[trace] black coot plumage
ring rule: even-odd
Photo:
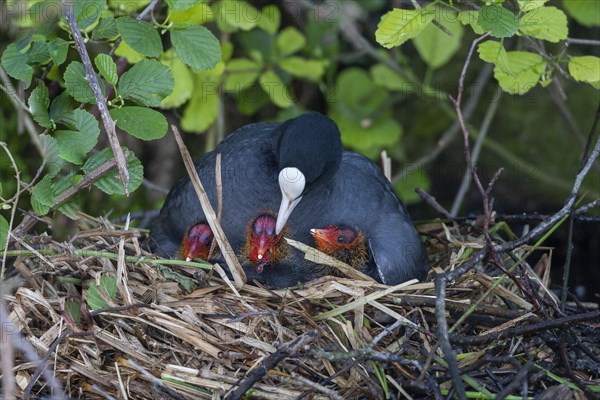
[[[375,164],[364,156],[342,150],[339,131],[335,123],[321,114],[309,113],[281,123],[267,123],[253,124],[239,129],[196,163],[196,168],[214,208],[217,204],[215,183],[215,158],[217,153],[222,153],[223,210],[221,223],[234,251],[238,253],[245,243],[246,224],[259,210],[279,208],[276,224],[276,234],[280,233],[287,222],[292,238],[307,243],[312,243],[310,232],[312,227],[340,223],[359,227],[366,237],[383,283],[394,284],[413,278],[424,279],[428,266],[422,243],[403,205],[394,193],[390,184]],[[160,213],[151,230],[152,248],[158,255],[174,257],[186,228],[204,217],[189,177],[185,176],[171,190]],[[274,265],[259,278],[269,277],[267,284],[273,287],[291,286],[314,278],[321,269],[307,264],[299,252],[294,252],[289,262]],[[255,272],[247,271],[251,280]]]

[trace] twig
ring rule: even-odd
[[[71,3],[63,0],[63,4],[66,10],[66,18],[75,42],[75,46],[82,60],[86,73],[85,79],[87,80],[94,95],[98,109],[102,118],[103,124],[109,140],[116,161],[120,179],[124,187],[124,192],[128,197],[129,172],[128,172],[126,159],[123,150],[120,145],[116,132],[115,123],[110,115],[95,72],[92,65],[82,36],[75,19],[72,8]]]
[[[215,175],[217,195],[217,220],[219,224],[221,223],[222,211],[222,187],[221,164],[221,153],[217,153],[215,163]],[[211,259],[214,253],[215,247],[217,243],[214,236],[210,247],[208,259]]]
[[[489,128],[498,108],[500,101],[502,90],[498,87],[494,96],[494,101],[491,102],[487,110],[476,140],[472,155],[474,168],[478,160],[483,143],[487,135]],[[461,184],[456,196],[450,212],[452,216],[456,216],[462,205],[462,203],[467,192],[471,181],[471,175],[468,169],[464,174]]]
[[[208,223],[216,239],[222,254],[227,264],[235,282],[235,287],[239,289],[244,286],[246,280],[246,276],[220,225],[206,193],[203,187],[190,155],[182,139],[176,126],[172,125],[172,129],[185,165],[187,171],[190,176],[191,182],[195,190]]]
[[[391,182],[392,176],[391,172],[392,170],[391,163],[391,159],[388,155],[386,150],[382,150],[381,155],[382,169],[385,177]]]
[[[27,386],[24,392],[23,396],[23,400],[27,400],[30,398],[31,392],[40,375],[43,374],[45,375],[47,381],[53,386],[54,390],[54,394],[60,396],[63,392],[61,385],[57,382],[53,382],[54,380],[52,376],[49,376],[45,373],[49,358],[55,351],[58,346],[66,337],[70,335],[70,332],[65,330],[52,344],[44,355],[42,359],[38,361],[38,365]]]
[[[0,147],[2,147],[5,152],[10,160],[13,168],[15,172],[16,184],[16,192],[14,196],[14,200],[10,215],[10,219],[8,225],[7,236],[4,244],[4,249],[2,257],[2,263],[0,267],[0,282],[4,281],[5,270],[6,266],[7,253],[10,241],[10,233],[12,229],[20,195],[21,192],[20,187],[20,172],[12,155],[8,148],[7,144],[3,142],[0,142]],[[8,372],[13,370],[5,370],[5,375],[12,375]]]
[[[573,38],[567,38],[566,41],[567,44],[580,44],[585,45],[600,46],[600,40],[585,39]]]
[[[280,347],[276,352],[272,354],[262,362],[260,367],[251,372],[247,377],[233,385],[229,392],[225,394],[224,399],[229,400],[238,400],[257,382],[271,369],[278,365],[282,360],[297,352],[309,343],[315,340],[320,336],[317,330],[310,330]],[[233,390],[236,386],[238,387],[234,390]]]
[[[414,189],[418,195],[431,207],[446,218],[451,220],[455,219],[444,207],[439,204],[435,198],[420,188]]]
[[[2,356],[0,359],[0,367],[2,371],[2,398],[8,400],[12,400],[16,399],[16,388],[15,375],[13,370],[14,366],[14,340],[9,340],[15,336],[15,331],[11,335],[8,328],[12,326],[9,315],[6,308],[4,299],[2,295],[0,298],[0,334],[3,340],[0,341],[0,349]],[[21,335],[17,332],[16,335]],[[0,296],[2,294],[0,290]]]

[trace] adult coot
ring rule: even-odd
[[[342,150],[339,131],[336,124],[326,116],[316,113],[308,113],[282,123],[259,123],[240,128],[197,162],[196,169],[213,207],[217,206],[217,193],[215,183],[215,160],[217,152],[222,154],[223,203],[221,224],[234,250],[238,255],[245,242],[247,221],[256,218],[256,212],[265,209],[278,210],[274,235],[279,235],[287,222],[291,237],[305,243],[312,243],[310,228],[343,222],[349,226],[360,226],[368,241],[370,251],[384,283],[393,284],[412,278],[423,278],[428,268],[423,246],[406,210],[377,166],[365,156]],[[159,255],[174,257],[187,227],[204,218],[198,199],[187,174],[170,190],[164,205],[151,230],[153,251]],[[304,264],[302,255],[294,250],[288,258],[289,263],[279,263],[279,268],[268,269],[274,287],[291,286],[318,276],[322,269]]]

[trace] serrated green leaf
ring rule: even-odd
[[[186,102],[191,97],[193,89],[193,78],[190,69],[178,57],[174,50],[170,48],[170,50],[162,54],[160,58],[160,62],[169,68],[174,78],[174,88],[171,94],[163,99],[160,104],[160,107],[164,109],[169,108],[175,108],[180,106]]]
[[[379,22],[375,35],[377,42],[384,47],[389,48],[398,46],[420,34],[426,26],[430,24],[435,14],[425,8],[414,10],[398,9],[396,8],[384,15]]]
[[[79,207],[72,200],[63,204],[56,209],[67,217],[72,220],[78,220],[79,216],[77,215],[78,211],[80,211]]]
[[[260,18],[258,21],[257,26],[261,29],[272,35],[275,35],[279,29],[281,21],[281,13],[279,9],[276,5],[268,5],[262,9]]]
[[[59,154],[62,159],[75,164],[80,164],[84,161],[87,154],[96,144],[100,131],[97,121],[92,114],[82,109],[77,109],[70,113],[66,114],[61,122],[71,130],[58,130],[54,133],[54,137],[58,142],[60,150]]]
[[[200,3],[187,10],[183,11],[173,11],[169,20],[175,24],[180,23],[187,23],[195,25],[201,25],[214,19],[214,14],[212,10],[208,4],[204,3]]]
[[[6,219],[1,215],[0,216],[0,251],[4,251],[6,244],[6,240],[8,236],[8,229],[9,225]]]
[[[196,26],[192,25],[188,26],[179,25],[175,25],[171,31],[171,39],[179,57],[183,62],[195,70],[206,70],[213,69],[221,61],[221,51],[219,42],[210,30],[202,26]]]
[[[105,16],[101,18],[99,22],[92,32],[92,40],[112,40],[116,38],[119,33],[116,19],[111,16]]]
[[[88,82],[85,78],[86,75],[84,65],[78,61],[72,61],[67,67],[63,76],[65,84],[66,90],[76,101],[84,103],[95,104],[96,102],[94,94]],[[104,96],[106,92],[104,84],[102,80],[98,78],[98,83]]]
[[[46,162],[47,175],[52,178],[58,174],[61,170],[65,163],[65,162],[60,156],[60,148],[58,142],[53,137],[46,134],[44,134],[39,137],[42,145],[44,162]]]
[[[480,9],[478,21],[479,25],[486,31],[490,31],[492,36],[499,38],[510,37],[515,35],[519,26],[519,19],[509,10],[501,6],[493,4],[495,5],[485,5]]]
[[[45,128],[52,128],[53,125],[49,117],[48,110],[50,102],[48,90],[43,81],[39,81],[37,87],[32,91],[28,101],[28,106],[34,120],[41,126]]]
[[[196,72],[194,75],[194,87],[193,94],[184,111],[181,121],[182,128],[188,132],[198,133],[202,133],[208,129],[215,121],[217,117],[219,108],[219,89],[218,76],[210,75],[206,72]]]
[[[167,121],[164,115],[152,109],[136,106],[132,106],[109,110],[111,117],[115,120],[117,127],[139,139],[146,140],[152,140],[161,138],[166,134],[168,126]]]
[[[124,41],[133,49],[137,52],[148,57],[158,57],[163,50],[162,42],[158,33],[152,24],[147,22],[138,20],[128,16],[117,18],[117,26],[119,33]]]
[[[281,56],[287,56],[295,53],[300,50],[305,46],[306,42],[306,38],[299,30],[294,27],[287,27],[278,34],[276,41],[277,47]]]
[[[75,109],[76,107],[73,103],[69,94],[67,91],[63,91],[60,95],[56,96],[52,101],[50,105],[49,114],[50,119],[56,123],[60,122],[64,116]]]
[[[597,89],[600,89],[600,58],[593,56],[581,56],[579,57],[573,57],[569,59],[568,68],[571,75],[575,80],[589,83]]]
[[[507,53],[501,43],[493,40],[489,40],[478,45],[478,51],[480,58],[484,61],[492,63],[498,67],[502,71],[507,74],[512,74],[511,69]]]
[[[542,7],[545,3],[549,1],[550,0],[518,0],[519,8],[524,12],[529,12],[537,8]]]
[[[170,9],[174,11],[182,11],[187,10],[194,6],[202,0],[166,0],[167,4],[168,4]]]
[[[512,94],[517,94],[521,95],[526,93],[534,87],[538,83],[544,72],[547,64],[540,55],[531,52],[515,51],[507,52],[510,74],[503,71],[499,67],[494,68],[494,75],[503,91]]]
[[[562,4],[568,13],[579,23],[587,27],[600,26],[600,8],[597,1],[589,0],[563,0]]]
[[[294,103],[293,97],[284,83],[278,75],[273,70],[268,70],[261,75],[259,79],[260,86],[266,93],[273,103],[279,107],[283,108],[287,108],[293,105]]]
[[[444,21],[440,23],[452,34],[451,36],[438,27],[432,24],[427,25],[420,34],[413,39],[414,44],[421,57],[430,67],[435,69],[440,67],[447,63],[460,48],[463,32],[463,28],[457,20],[456,16],[450,13]]]
[[[121,183],[117,169],[115,168],[108,172],[104,176],[94,183],[97,188],[109,195],[117,194],[121,195],[125,194],[122,182]],[[143,179],[143,168],[141,163],[134,154],[130,150],[127,160],[127,166],[129,174],[129,182],[128,189],[129,193],[133,193],[141,184]],[[106,148],[88,158],[81,169],[87,174],[106,162],[113,158],[112,149]]]
[[[118,79],[117,70],[117,66],[111,57],[107,54],[98,54],[95,59],[94,62],[100,73],[111,85],[116,86]]]
[[[33,41],[28,51],[28,63],[33,65],[34,64],[44,65],[51,61],[51,56],[48,48],[48,44],[44,41],[38,40],[40,41]]]
[[[327,60],[310,60],[295,56],[293,56],[288,58],[281,60],[279,64],[280,68],[296,77],[318,82],[323,75],[328,64]]]
[[[86,298],[88,306],[92,310],[97,310],[103,308],[109,307],[109,303],[105,300],[106,296],[110,299],[114,300],[116,295],[116,278],[106,275],[101,276],[99,285],[97,285],[95,280],[91,281],[88,289]]]
[[[480,26],[478,21],[479,17],[479,11],[468,10],[466,11],[462,11],[458,13],[458,21],[465,25],[469,25],[472,29],[475,34],[480,35],[484,34],[485,30]]]
[[[59,66],[63,64],[66,60],[69,48],[69,43],[61,38],[56,38],[48,42],[48,50],[53,61],[55,65]]]
[[[90,26],[96,22],[107,5],[105,0],[87,0],[83,1],[78,1],[72,2],[73,12],[78,26],[81,31],[86,30]]]
[[[15,43],[12,43],[7,46],[2,55],[1,62],[8,75],[25,83],[27,87],[30,85],[33,74],[33,68],[28,63],[29,58],[25,51],[20,51]]]
[[[399,74],[395,72],[384,64],[380,63],[371,67],[370,72],[373,82],[377,85],[392,91],[397,91],[406,92],[413,89],[413,85],[404,80]]]
[[[156,107],[160,105],[160,101],[172,93],[174,86],[174,79],[169,68],[157,61],[153,60],[143,60],[136,64],[121,76],[118,85],[118,91],[120,95],[141,105]]]
[[[251,86],[258,78],[261,71],[262,65],[249,59],[243,58],[239,58],[237,59],[232,59],[225,67],[226,74],[224,86],[226,91],[237,93]]]
[[[261,17],[261,13],[254,7],[245,1],[239,0],[225,0],[215,4],[215,13],[217,16],[217,24],[220,29],[225,32],[234,32],[240,29],[244,31],[248,31],[255,27]]]
[[[33,209],[36,214],[41,216],[47,214],[50,209],[55,203],[55,197],[52,185],[50,176],[46,175],[35,185],[32,191],[31,198],[31,204]]]
[[[562,40],[566,39],[568,35],[567,19],[565,14],[560,10],[554,7],[541,7],[528,12],[521,18],[519,29],[521,34],[555,43]]]

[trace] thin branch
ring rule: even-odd
[[[20,172],[12,155],[8,148],[7,144],[3,142],[0,142],[0,147],[2,147],[5,152],[10,160],[13,168],[15,172],[16,184],[17,185],[12,208],[11,211],[6,240],[3,244],[5,246],[2,257],[2,263],[0,267],[0,282],[4,281],[5,270],[6,266],[7,253],[10,241],[10,233],[12,229],[14,222],[16,212],[21,191],[20,186]],[[10,371],[5,369],[5,375],[11,375],[6,371]]]
[[[567,44],[580,44],[585,45],[600,46],[600,40],[587,39],[571,38],[567,38],[566,41]]]
[[[115,123],[108,111],[106,101],[101,91],[97,76],[94,70],[82,36],[75,19],[71,4],[63,0],[63,4],[66,10],[66,18],[75,42],[75,46],[82,60],[86,73],[85,79],[87,80],[94,94],[95,100],[103,122],[117,165],[120,179],[124,187],[125,194],[128,195],[129,174],[126,159],[123,150],[120,145],[116,132]]]

